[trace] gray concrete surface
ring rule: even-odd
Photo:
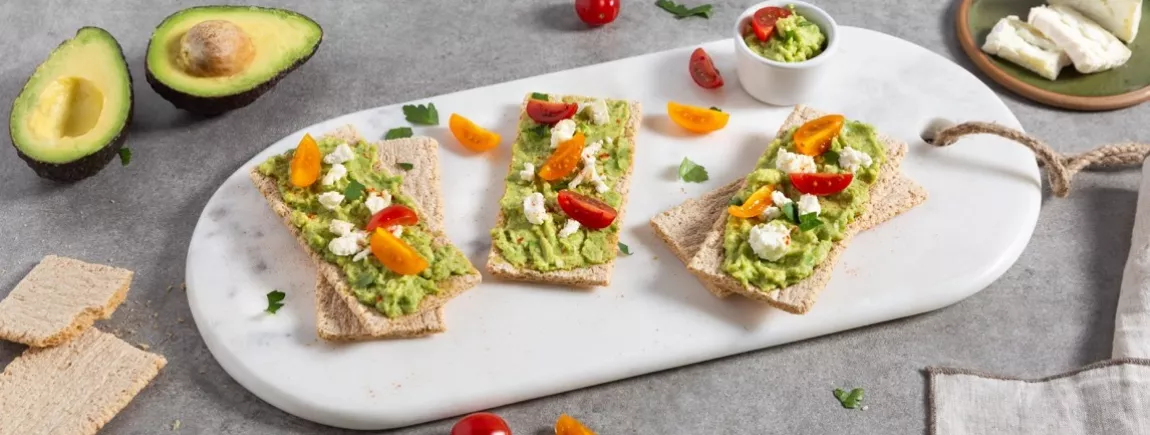
[[[165,16],[194,2],[126,0],[54,1],[3,0],[0,7],[0,101],[8,104],[50,49],[86,24],[104,27],[120,39],[136,82],[136,117],[128,144],[137,154],[128,168],[114,163],[96,177],[72,186],[57,186],[38,179],[7,145],[0,148],[0,295],[4,295],[45,254],[59,254],[131,268],[137,272],[129,303],[102,326],[166,355],[171,363],[158,379],[103,431],[108,434],[168,434],[174,421],[181,420],[181,434],[277,434],[350,433],[302,421],[269,406],[239,386],[216,364],[196,332],[182,290],[187,243],[202,207],[220,182],[257,151],[301,126],[347,112],[723,38],[735,16],[754,1],[716,1],[714,18],[677,21],[647,1],[624,0],[622,16],[608,27],[588,32],[575,18],[570,0],[532,1],[367,0],[259,2],[290,7],[313,17],[327,29],[319,54],[250,108],[210,120],[192,120],[158,97],[143,80],[143,55],[151,29]],[[925,385],[920,369],[929,365],[952,365],[1018,376],[1047,376],[1109,356],[1115,303],[1129,241],[1139,178],[1136,171],[1079,175],[1069,199],[1046,197],[1034,236],[1018,263],[986,290],[954,306],[928,314],[831,336],[613,383],[497,409],[520,434],[541,435],[561,412],[576,414],[601,434],[825,433],[900,434],[925,432]],[[871,28],[915,42],[971,68],[952,39],[953,3],[940,0],[820,1],[843,24]],[[1070,113],[1037,106],[996,88],[1027,129],[1065,151],[1081,151],[1100,144],[1140,138],[1150,106],[1107,113]],[[843,410],[830,395],[832,386],[865,386],[868,412]],[[446,434],[453,422],[445,421],[395,431],[401,434]],[[24,349],[0,343],[0,366]]]

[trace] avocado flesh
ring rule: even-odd
[[[74,38],[64,41],[37,68],[14,101],[10,116],[10,138],[20,157],[41,177],[59,181],[76,181],[98,173],[116,154],[123,144],[132,115],[133,101],[131,77],[120,46],[112,35],[100,28],[84,27],[79,30]]]
[[[169,16],[153,32],[147,51],[146,60],[147,80],[156,92],[180,109],[203,115],[215,115],[246,106],[273,87],[279,80],[311,58],[322,40],[323,33],[321,27],[308,17],[288,10],[245,6],[205,6],[186,9]],[[183,48],[183,39],[194,26],[210,20],[225,21],[239,27],[249,37],[254,50],[254,56],[241,71],[227,76],[205,76],[192,73],[179,61]]]

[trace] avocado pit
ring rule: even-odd
[[[190,74],[201,77],[224,77],[237,74],[245,70],[255,56],[255,47],[249,35],[240,27],[230,21],[222,20],[207,20],[192,26],[181,39],[178,60],[179,65]]]

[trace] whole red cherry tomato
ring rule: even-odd
[[[507,423],[500,417],[491,413],[477,413],[466,416],[454,425],[450,434],[453,435],[513,435]]]
[[[604,25],[613,22],[619,14],[620,10],[620,0],[575,0],[575,9],[579,17],[583,22],[592,27]]]

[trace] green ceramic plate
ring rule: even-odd
[[[1083,110],[1108,110],[1137,104],[1150,98],[1150,19],[1142,20],[1138,36],[1130,47],[1133,54],[1127,64],[1115,69],[1093,74],[1080,74],[1071,66],[1064,68],[1056,81],[1050,81],[1012,63],[984,53],[979,49],[992,28],[999,19],[1008,15],[1016,15],[1025,20],[1031,7],[1046,4],[1040,0],[961,0],[958,16],[958,35],[964,49],[980,69],[997,82],[1029,98],[1057,106]]]

